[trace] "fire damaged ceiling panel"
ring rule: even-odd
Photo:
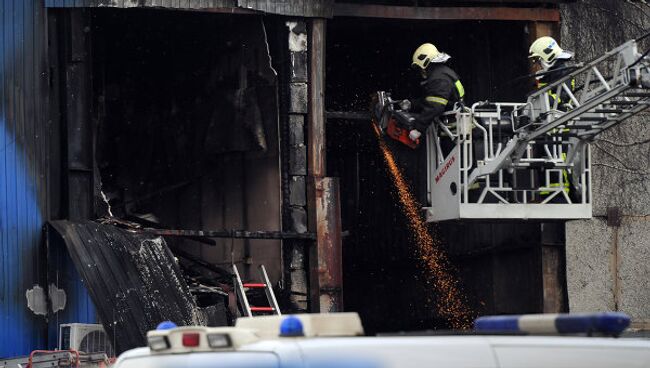
[[[273,0],[236,0],[239,7],[256,10],[268,13],[293,16],[314,17],[322,17],[331,18],[333,15],[333,8],[334,0],[285,0],[281,1]]]
[[[51,8],[107,7],[122,8],[144,7],[155,8],[182,9],[196,9],[213,10],[226,9],[235,10],[239,9],[251,11],[258,11],[264,13],[292,16],[309,17],[320,17],[331,18],[333,14],[333,8],[334,0],[216,0],[45,0],[45,6]]]
[[[213,321],[219,317],[205,311],[214,311],[211,307],[204,309],[198,307],[183,277],[181,270],[163,238],[144,234],[134,233],[109,225],[102,225],[88,221],[84,222],[55,221],[50,224],[61,236],[82,279],[90,294],[97,309],[98,314],[117,352],[146,345],[146,332],[155,328],[161,321],[170,320],[180,325],[214,325],[220,323]],[[211,315],[210,322],[206,316]],[[221,324],[225,324],[225,318]]]
[[[45,0],[45,6],[51,8],[69,8],[92,7],[108,7],[121,8],[144,7],[153,7],[183,9],[193,9],[235,7],[237,0]]]

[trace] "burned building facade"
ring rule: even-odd
[[[122,350],[135,346],[146,330],[162,319],[174,319],[179,323],[225,324],[238,313],[232,294],[231,265],[235,264],[245,280],[256,279],[258,266],[265,265],[283,312],[358,311],[370,332],[436,328],[447,325],[432,309],[437,297],[428,287],[416,260],[413,239],[397,201],[367,114],[371,93],[385,88],[407,98],[417,94],[419,81],[409,66],[413,50],[422,42],[434,42],[449,54],[467,90],[468,103],[486,99],[522,101],[533,87],[529,79],[517,79],[529,73],[528,45],[540,35],[560,36],[560,1],[388,1],[82,0],[3,1],[2,107],[1,112],[4,181],[0,189],[3,264],[0,312],[0,356],[26,354],[32,349],[56,346],[58,325],[67,322],[101,322]],[[448,221],[430,227],[447,253],[467,303],[476,314],[500,313],[561,312],[574,305],[567,293],[564,222],[518,221]],[[414,194],[426,187],[420,152],[391,146]]]

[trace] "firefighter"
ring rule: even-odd
[[[455,103],[460,102],[464,96],[464,89],[456,72],[445,64],[450,58],[448,54],[441,52],[432,43],[425,43],[416,49],[413,55],[412,62],[412,67],[419,71],[424,81],[420,82],[424,90],[424,97],[419,101],[422,111],[415,119],[413,128],[409,134],[410,140],[417,140],[433,121],[437,117],[446,111],[450,110],[454,107]]]
[[[563,50],[559,45],[556,40],[551,37],[545,36],[539,38],[532,43],[529,50],[529,57],[535,64],[539,63],[542,69],[537,77],[537,89],[542,88],[549,84],[553,83],[571,73],[575,70],[575,64],[573,60],[573,53]],[[570,191],[571,185],[568,173],[566,169],[561,171],[559,179],[554,174],[549,185],[552,188],[561,188],[564,192],[572,197],[576,197]],[[558,108],[563,111],[567,111],[567,104],[571,103],[570,96],[563,89],[558,97],[554,90],[548,92],[551,103],[556,99],[558,102]],[[551,137],[561,133],[567,133],[569,129],[563,128],[558,128],[548,133]],[[571,90],[575,91],[575,80],[570,80],[569,85]],[[552,202],[563,201],[562,196],[556,196]],[[546,196],[550,195],[550,191],[541,191],[539,195]],[[566,161],[566,153],[562,153],[562,159]],[[556,141],[561,142],[562,138],[558,137]]]
[[[532,43],[529,50],[529,57],[535,64],[540,63],[541,70],[536,78],[537,84],[537,88],[542,88],[556,81],[573,72],[576,67],[573,58],[573,53],[566,51],[561,48],[556,40],[551,37],[545,36],[539,38]],[[560,105],[571,102],[570,98],[566,92],[562,91],[559,101]],[[558,99],[553,90],[548,92],[552,99]],[[570,80],[570,89],[575,90],[575,80]]]

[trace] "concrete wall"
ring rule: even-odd
[[[630,314],[636,323],[644,323],[650,327],[650,214],[650,115],[645,113],[624,123],[599,137],[592,145],[594,219],[568,222],[566,226],[566,256],[569,305],[572,312],[603,310],[619,310]],[[629,39],[637,37],[650,27],[650,6],[639,1],[631,2],[604,0],[586,0],[561,6],[562,23],[561,34],[561,43],[565,49],[575,51],[577,60],[589,60]],[[641,52],[647,50],[650,44],[647,40],[641,45]],[[616,207],[622,217],[617,222]]]

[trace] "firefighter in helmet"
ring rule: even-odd
[[[556,40],[551,37],[545,36],[539,38],[532,43],[529,50],[529,57],[535,64],[539,64],[541,68],[536,78],[537,84],[537,88],[542,88],[549,84],[553,83],[574,71],[576,67],[573,58],[573,53],[566,51],[561,48]],[[563,91],[559,97],[560,105],[570,102],[570,97]],[[571,80],[566,84],[570,84],[570,89],[575,90],[575,81]],[[552,99],[558,99],[553,90],[548,93]]]
[[[412,62],[412,67],[420,72],[423,79],[421,85],[423,86],[424,94],[423,98],[419,101],[422,111],[415,119],[413,128],[409,134],[410,139],[417,140],[433,121],[437,117],[446,111],[450,110],[454,107],[455,103],[462,101],[465,93],[463,86],[456,72],[445,64],[451,58],[448,54],[441,52],[432,43],[425,43],[416,49],[413,55]]]
[[[537,72],[536,80],[538,89],[544,88],[547,85],[555,82],[573,72],[577,68],[573,59],[573,53],[566,51],[561,48],[556,40],[551,37],[545,36],[539,38],[532,43],[529,50],[529,58],[537,65],[542,69]],[[548,187],[555,188],[561,188],[568,195],[575,197],[571,190],[571,182],[569,173],[566,169],[561,171],[561,177],[552,177]],[[555,89],[548,91],[550,103],[558,102],[558,110],[566,111],[570,108],[572,102],[569,94],[563,88],[558,96]],[[570,130],[565,127],[560,127],[549,132],[548,135],[555,138],[561,144],[563,133],[568,133]],[[575,91],[575,79],[566,82],[572,92]],[[546,190],[539,193],[543,196],[547,196],[552,193]],[[565,201],[561,196],[556,196],[553,201]],[[566,153],[561,153],[562,160],[566,160]]]

